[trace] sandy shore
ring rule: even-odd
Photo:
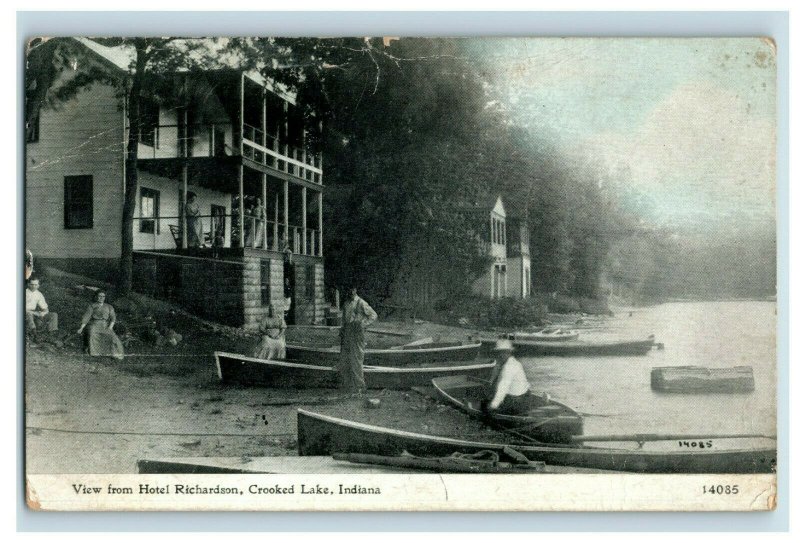
[[[246,352],[242,341],[188,334],[181,345],[156,352],[140,345],[130,349],[124,361],[83,356],[73,341],[60,348],[47,343],[26,347],[26,467],[29,473],[132,473],[141,458],[192,456],[279,456],[296,454],[296,411],[298,406],[333,415],[406,430],[443,435],[501,439],[502,436],[452,409],[410,391],[372,391],[369,396],[382,399],[380,409],[367,409],[359,399],[343,399],[337,390],[286,390],[225,386],[218,382],[212,352],[216,349]],[[381,328],[400,332],[415,327],[417,335],[433,332],[447,334],[447,326],[400,323],[381,323]],[[295,329],[289,333],[324,345],[336,331]],[[398,342],[398,336],[386,336],[384,342]]]

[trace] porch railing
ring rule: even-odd
[[[140,158],[179,158],[184,156],[195,157],[230,156],[239,154],[233,138],[232,124],[228,122],[192,124],[187,126],[175,124],[166,124],[148,127],[142,129],[139,141],[140,151]]]
[[[142,128],[139,140],[139,157],[143,159],[194,157],[232,156],[240,154],[237,138],[232,124],[228,122],[219,123],[198,123],[185,126],[177,124],[164,124]],[[322,183],[322,157],[301,147],[293,146],[273,135],[251,125],[244,124],[242,128],[241,155],[259,163],[315,183]]]
[[[243,156],[260,163],[316,183],[321,183],[322,178],[321,157],[303,148],[290,145],[280,140],[278,136],[264,131],[260,128],[247,124],[243,124],[243,135],[242,150]]]
[[[213,215],[209,214],[188,218],[186,222],[188,235],[184,241],[182,216],[136,217],[134,221],[134,250],[159,250],[187,248],[206,249],[216,249],[244,247],[296,254],[312,256],[322,256],[321,238],[318,230],[299,226],[272,221],[245,214],[243,233],[238,214]]]

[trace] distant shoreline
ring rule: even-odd
[[[777,301],[776,296],[768,296],[766,297],[752,297],[730,298],[669,298],[660,303],[683,303],[706,302],[740,302],[744,301],[763,302],[773,302]]]

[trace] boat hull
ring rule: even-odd
[[[532,461],[541,461],[549,465],[641,473],[771,473],[776,462],[776,450],[772,448],[740,450],[709,450],[686,452],[661,452],[641,450],[608,449],[577,446],[541,445],[516,445],[510,446]],[[298,451],[301,456],[330,455],[337,453],[359,453],[389,456],[398,455],[405,451],[418,456],[447,456],[455,452],[472,453],[488,450],[496,451],[503,459],[512,460],[504,451],[508,443],[478,442],[400,431],[336,418],[299,409],[297,422],[298,436]]]
[[[474,361],[480,353],[481,344],[477,342],[468,344],[435,344],[394,349],[366,349],[364,361],[364,365],[397,367],[412,366],[418,366],[427,364],[446,363],[450,364],[468,361]],[[296,345],[287,345],[287,360],[306,364],[328,366],[337,366],[340,356],[339,348],[319,348]]]
[[[217,352],[216,356],[218,375],[222,382],[250,386],[262,386],[276,388],[334,388],[339,386],[339,372],[333,367],[302,364],[288,361],[262,360],[231,353]],[[364,367],[364,375],[366,386],[372,388],[406,389],[416,386],[427,386],[435,377],[450,376],[473,376],[479,378],[490,378],[495,363],[485,363],[459,366],[429,367],[421,368]]]
[[[529,437],[541,442],[552,443],[570,443],[572,436],[583,434],[583,418],[574,410],[559,402],[553,401],[532,393],[534,406],[528,416],[515,416],[499,414],[486,414],[480,410],[480,401],[488,396],[487,384],[476,379],[461,376],[436,378],[432,381],[432,385],[442,399],[448,404],[489,425]]]
[[[577,340],[579,333],[575,332],[557,333],[533,332],[529,333],[525,332],[518,332],[514,334],[509,334],[509,339],[514,340],[521,340],[551,342],[564,342]]]
[[[580,341],[573,341],[557,342],[517,340],[513,341],[516,356],[641,356],[647,354],[653,347],[655,343],[653,339],[646,340],[617,342],[595,343]]]

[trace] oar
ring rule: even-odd
[[[572,436],[571,442],[580,443],[589,441],[598,442],[634,441],[640,443],[652,441],[688,440],[709,439],[748,438],[762,438],[776,440],[776,436],[761,434],[659,434],[630,434],[612,435],[578,436]]]
[[[525,441],[530,444],[537,445],[541,445],[541,442],[523,433],[516,431],[512,429],[504,428],[499,428],[501,432],[507,433]]]

